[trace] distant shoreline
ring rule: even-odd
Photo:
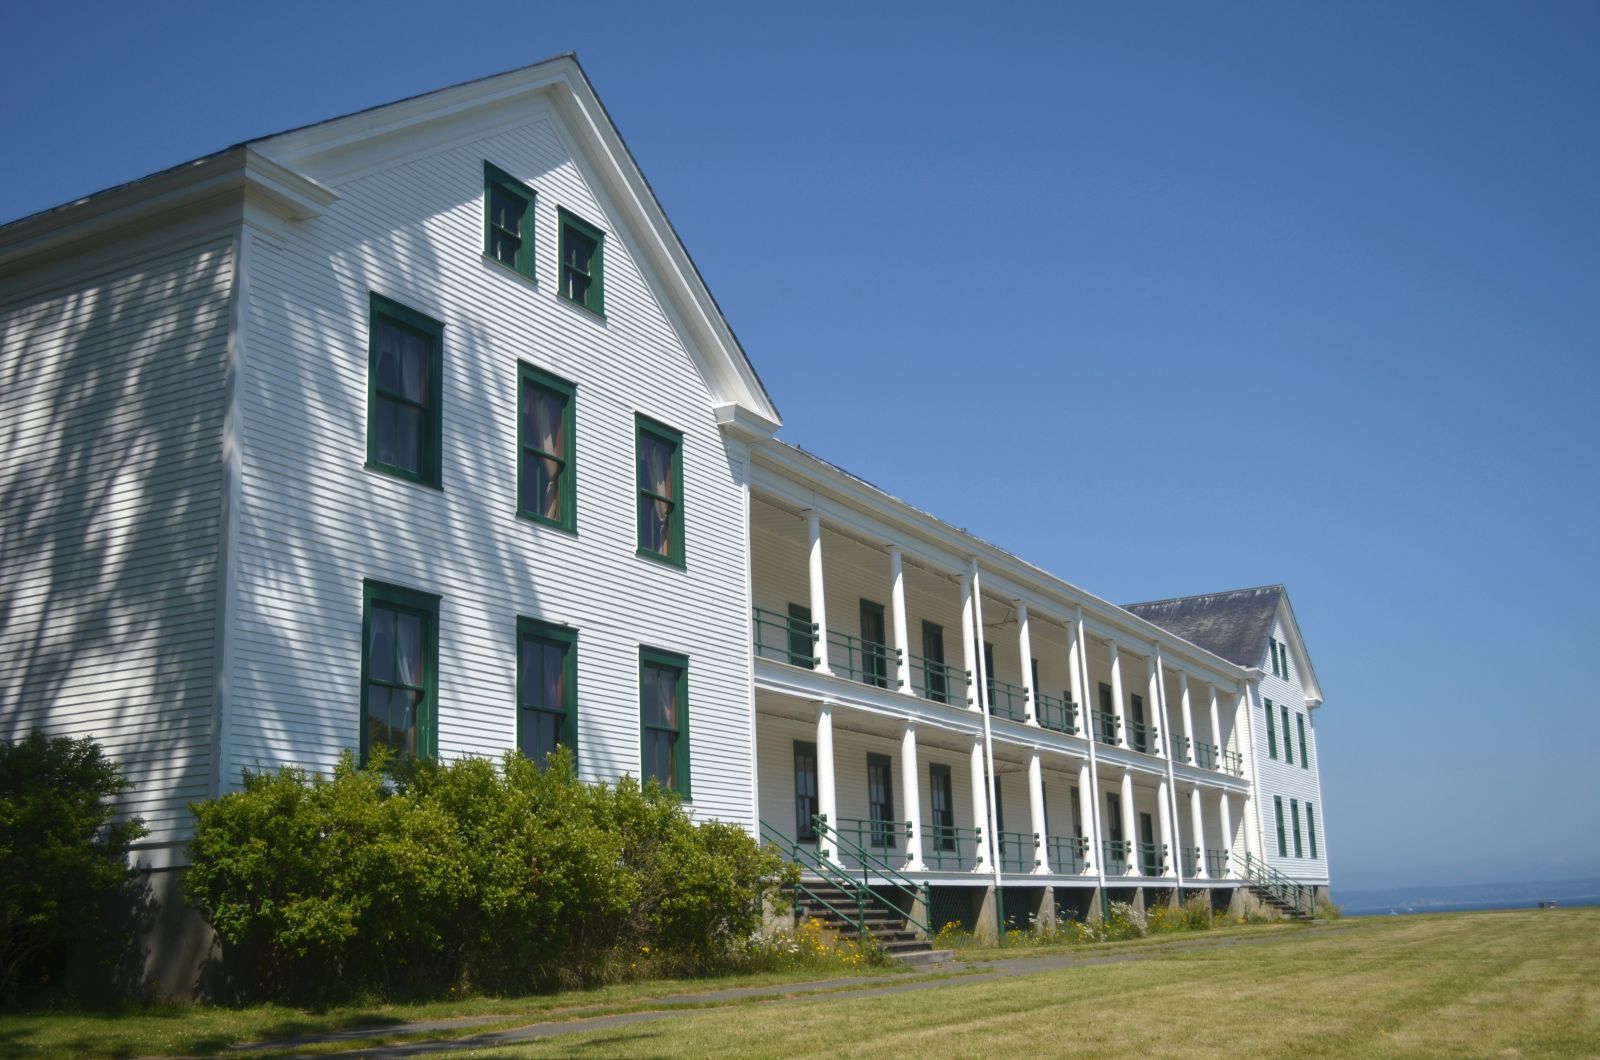
[[[1341,904],[1342,915],[1354,917],[1425,914],[1430,913],[1531,909],[1537,911],[1539,899],[1510,899],[1473,902],[1447,902],[1411,905],[1378,906],[1368,905],[1360,906]],[[1590,896],[1559,898],[1555,899],[1558,908],[1600,906],[1600,894]]]

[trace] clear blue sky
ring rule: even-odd
[[[1327,838],[1337,887],[1600,875],[1600,651],[1600,433],[1600,5],[1591,3],[855,5],[680,5],[275,3],[11,4],[1,16],[0,218],[13,218],[246,139],[576,50],[786,416],[784,436],[1104,597],[1121,602],[1283,581],[1289,586],[1328,699],[1319,716]]]

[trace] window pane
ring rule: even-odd
[[[380,397],[378,401],[379,409],[377,447],[377,454],[380,461],[420,474],[422,469],[423,415],[421,410]]]
[[[422,616],[407,612],[396,612],[395,617],[395,669],[397,682],[420,688],[423,683],[423,644],[424,624]]]
[[[641,549],[664,556],[670,555],[670,524],[672,507],[670,502],[655,499],[641,495],[639,507],[640,517]]]
[[[673,446],[663,439],[648,433],[641,432],[639,436],[639,462],[640,488],[665,498],[672,498],[672,464]]]
[[[370,610],[367,651],[368,673],[371,680],[393,683],[395,679],[394,656],[394,613],[386,608],[375,606]]]
[[[504,264],[515,267],[516,261],[516,256],[520,241],[496,229],[491,231],[490,238],[491,253],[494,258]]]
[[[596,245],[594,241],[569,227],[564,230],[565,240],[566,265],[585,273],[589,273],[592,258]]]
[[[505,229],[515,234],[520,234],[520,223],[524,207],[524,200],[495,185],[490,192],[490,206],[491,224]]]
[[[657,666],[646,666],[644,679],[645,713],[646,724],[676,730],[678,726],[677,681],[678,675],[675,669]]]
[[[564,457],[564,412],[566,397],[529,382],[524,384],[525,435],[529,444],[552,456]]]
[[[397,394],[401,392],[401,360],[404,334],[400,328],[382,317],[375,317],[373,321],[374,368],[377,390],[382,393]]]
[[[582,303],[587,303],[590,279],[570,269],[564,270],[563,281],[565,289],[563,293],[570,299]]]
[[[402,344],[400,396],[411,402],[424,406],[429,403],[429,395],[430,343],[428,339],[413,332],[404,332]]]

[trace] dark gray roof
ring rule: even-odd
[[[1278,608],[1285,595],[1285,587],[1280,584],[1246,589],[1125,605],[1124,609],[1212,653],[1242,666],[1259,666],[1265,654]]]

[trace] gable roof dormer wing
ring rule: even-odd
[[[745,435],[771,435],[781,423],[779,412],[646,179],[575,56],[569,53],[514,70],[250,141],[249,147],[286,167],[332,187],[401,160],[420,156],[527,121],[531,104],[545,104],[556,112],[588,171],[602,191],[660,289],[674,319],[709,388],[718,420]]]

